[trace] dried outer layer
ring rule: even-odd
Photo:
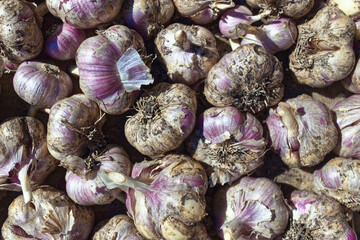
[[[66,181],[66,191],[68,195],[75,203],[86,206],[91,205],[102,205],[111,203],[115,199],[117,198],[121,190],[117,188],[113,189],[107,189],[106,185],[98,174],[98,172],[119,172],[126,175],[130,175],[132,165],[130,161],[129,157],[124,148],[116,145],[108,145],[98,153],[94,153],[85,159],[79,158],[81,157],[72,156],[62,160],[60,165],[64,167],[68,170],[65,177]]]
[[[340,132],[340,139],[339,143],[335,146],[334,153],[338,156],[348,158],[353,158],[360,159],[360,137],[359,133],[360,129],[359,117],[360,109],[360,94],[354,94],[349,97],[342,100],[337,103],[333,106],[331,110],[335,113],[337,126]]]
[[[133,146],[140,152],[145,155],[152,157],[162,155],[167,152],[175,149],[180,146],[183,141],[188,137],[194,128],[196,120],[196,112],[197,106],[196,93],[189,87],[180,83],[169,84],[171,83],[160,82],[151,89],[145,92],[136,104],[137,113],[129,118],[125,124],[125,135],[129,143]]]
[[[108,23],[112,21],[118,14],[120,10],[124,0],[94,0],[90,1],[74,0],[45,0],[50,13],[59,18],[65,23],[69,24],[76,28],[83,29],[88,29],[93,28],[102,24]]]
[[[124,18],[126,25],[133,29],[135,29],[144,39],[148,39],[156,35],[171,19],[175,11],[175,6],[171,0],[129,0],[124,3],[123,11],[124,13]]]
[[[337,157],[332,159],[324,165],[321,169],[317,170],[313,173],[312,180],[312,188],[314,192],[320,195],[324,195],[335,199],[342,204],[353,211],[360,211],[360,160],[356,159],[350,159]]]
[[[29,204],[25,204],[23,196],[17,197],[11,204],[8,211],[8,217],[2,227],[2,235],[5,240],[36,239],[51,239],[74,240],[87,240],[93,226],[95,218],[92,209],[77,205],[71,201],[69,197],[63,192],[58,190],[53,187],[44,185],[40,187],[33,192],[33,199]]]
[[[325,7],[317,12],[313,19],[305,23],[298,26],[299,32],[299,36],[295,50],[290,55],[290,68],[293,72],[297,82],[308,85],[312,87],[324,87],[343,79],[350,74],[355,64],[355,54],[352,47],[356,32],[356,27],[354,21],[337,8],[333,7]]]
[[[213,107],[206,110],[200,117],[197,122],[195,129],[190,137],[187,141],[187,149],[193,158],[199,161],[206,163],[210,186],[213,186],[219,183],[223,185],[227,183],[231,184],[235,180],[262,165],[266,147],[266,142],[263,136],[263,129],[261,123],[252,115],[248,113],[243,114],[234,107],[227,107],[221,108]]]
[[[268,239],[272,239],[284,232],[289,220],[289,210],[283,198],[283,194],[278,186],[273,182],[266,178],[261,178],[243,177],[237,182],[230,186],[223,187],[215,193],[212,209],[215,220],[215,226],[220,237],[225,240],[238,239],[249,239],[253,240],[258,239],[263,240]]]
[[[331,152],[336,146],[338,138],[338,131],[333,121],[332,115],[330,111],[324,104],[313,99],[309,96],[304,94],[295,98],[289,99],[285,102],[280,102],[277,108],[271,109],[266,122],[269,132],[271,144],[274,150],[278,152],[284,163],[291,167],[305,167],[314,166],[321,162],[327,154]]]
[[[206,173],[201,164],[195,161],[191,157],[184,155],[170,154],[161,159],[150,161],[145,161],[135,164],[132,171],[132,178],[137,179],[137,183],[127,193],[126,205],[130,215],[134,220],[136,227],[143,236],[148,239],[164,239],[168,240],[183,239],[188,239],[194,236],[197,231],[197,224],[205,215],[205,195],[207,188],[207,178]],[[142,188],[140,184],[146,184]]]
[[[269,106],[273,106],[279,102],[283,95],[284,88],[282,83],[283,77],[283,70],[281,62],[274,56],[267,51],[262,47],[255,44],[248,44],[239,47],[222,57],[220,61],[211,68],[205,81],[204,93],[208,101],[213,105],[219,107],[233,106],[237,108],[241,111],[247,111],[255,113],[260,111]]]
[[[198,223],[196,228],[196,232],[194,236],[191,238],[189,239],[192,240],[211,240],[211,239],[207,232],[206,227],[203,223]]]
[[[40,54],[43,44],[43,35],[37,22],[37,17],[32,5],[23,0],[2,0],[0,6],[0,55],[4,56],[10,63],[7,65],[13,65],[14,68],[22,62],[35,57]]]
[[[19,96],[21,98],[37,108],[49,108],[58,101],[66,97],[71,93],[73,86],[71,78],[63,71],[55,65],[37,61],[26,61],[21,64],[14,75],[13,81],[14,89]]]
[[[38,120],[32,117],[16,117],[5,122],[0,125],[0,189],[14,191],[23,191],[27,202],[29,199],[29,194],[31,194],[31,188],[43,182],[50,172],[52,172],[56,167],[58,163],[48,152],[46,141],[46,133],[43,124]]]
[[[191,85],[197,82],[197,81],[206,77],[211,67],[218,61],[219,55],[216,46],[216,39],[210,31],[203,27],[196,25],[189,26],[178,23],[174,23],[161,31],[157,36],[155,40],[156,48],[161,61],[166,67],[168,75],[173,82],[178,82]]]
[[[102,143],[102,137],[101,128],[105,119],[101,114],[101,112],[97,104],[93,101],[89,99],[83,94],[77,94],[61,100],[52,106],[49,114],[47,138],[47,142],[49,151],[52,156],[59,160],[65,159],[68,156],[74,155],[75,156],[82,156],[87,153],[88,150],[96,150]]]
[[[177,9],[182,16],[187,17],[197,24],[207,24],[212,22],[218,18],[221,15],[222,11],[235,6],[234,2],[231,0],[174,0],[174,3]]]
[[[132,219],[126,215],[117,215],[113,217],[97,231],[96,232],[93,237],[92,240],[111,240],[109,239],[118,240],[128,240],[132,239],[137,240],[143,240],[147,239],[143,237],[136,228]]]
[[[340,240],[356,240],[356,235],[347,222],[346,217],[340,204],[335,200],[331,198],[306,191],[300,190],[296,190],[291,195],[291,202],[294,207],[292,211],[292,219],[290,228],[283,239],[288,240],[298,239],[300,240],[317,239]]]
[[[79,81],[82,92],[88,97],[97,103],[104,112],[111,114],[121,114],[128,110],[135,100],[138,94],[136,91],[130,92],[126,92],[121,80],[117,66],[117,62],[127,49],[132,48],[138,51],[140,55],[145,56],[146,54],[143,40],[139,34],[125,26],[121,25],[115,25],[103,31],[98,32],[99,35],[89,38],[82,42],[76,54],[76,61],[79,71]]]

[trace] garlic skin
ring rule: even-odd
[[[304,94],[295,98],[289,99],[285,102],[280,102],[277,108],[270,109],[269,115],[266,121],[266,124],[269,130],[270,141],[273,148],[280,156],[284,163],[291,167],[307,167],[314,166],[323,161],[324,157],[334,149],[337,143],[338,137],[338,132],[333,120],[330,110],[322,103],[313,99],[309,96]]]
[[[144,161],[140,163],[136,163],[133,168],[131,177],[137,180],[139,185],[129,189],[127,195],[126,204],[129,214],[134,220],[136,227],[143,236],[148,239],[164,239],[168,240],[181,239],[188,239],[196,233],[196,223],[200,221],[205,215],[205,193],[207,189],[207,177],[205,171],[201,165],[188,156],[184,155],[170,154],[159,160],[149,161]],[[140,184],[146,184],[143,188]]]
[[[317,195],[311,192],[300,190],[296,190],[291,195],[291,202],[294,207],[292,211],[292,215],[291,226],[283,239],[285,240],[302,239],[318,239],[341,240],[357,240],[355,233],[348,224],[344,211],[339,203],[333,199],[322,195]]]
[[[355,65],[356,58],[352,47],[356,33],[356,27],[354,21],[343,13],[340,9],[328,6],[321,9],[317,13],[311,20],[298,26],[299,34],[297,44],[295,49],[289,56],[290,60],[289,67],[294,74],[297,82],[316,88],[320,88],[328,86],[335,82],[343,79],[351,73]]]
[[[130,144],[136,148],[140,152],[145,155],[153,157],[162,155],[179,147],[191,133],[194,128],[196,120],[196,113],[197,105],[196,92],[186,85],[179,83],[170,84],[165,82],[160,82],[151,89],[143,93],[143,94],[137,102],[136,108],[138,112],[126,121],[124,130],[126,138]]]
[[[43,124],[38,120],[32,117],[16,117],[5,122],[0,125],[0,190],[18,191],[22,191],[26,202],[30,202],[32,187],[42,184],[45,179],[56,167],[58,163],[48,152],[46,141],[46,133]]]
[[[210,31],[203,27],[196,25],[189,26],[179,23],[175,23],[160,31],[155,40],[156,49],[159,54],[160,60],[166,67],[168,75],[172,82],[176,82],[191,85],[197,82],[197,81],[206,77],[211,67],[218,61],[219,55],[216,46],[216,39]]]
[[[341,80],[341,82],[344,88],[350,92],[359,94],[360,92],[360,62],[358,58],[357,57],[357,62],[352,73],[345,78],[346,79]]]
[[[212,22],[218,18],[224,10],[236,6],[232,0],[174,0],[174,3],[177,9],[182,16],[190,18],[194,23],[199,24],[207,24]]]
[[[355,19],[359,19],[360,15],[360,4],[358,1],[354,0],[340,1],[342,0],[329,0],[328,2],[328,6],[331,6],[339,8],[341,10],[348,16],[355,20]]]
[[[312,190],[316,193],[320,195],[324,195],[335,199],[342,204],[353,211],[360,211],[360,160],[356,159],[350,159],[337,157],[332,159],[324,165],[321,169],[317,170],[313,173],[311,181],[312,185]]]
[[[225,55],[211,68],[205,81],[204,93],[208,101],[213,105],[217,107],[224,107],[231,106],[235,107],[241,111],[247,111],[252,113],[256,113],[264,109],[269,106],[273,106],[279,102],[283,95],[284,87],[282,83],[283,77],[283,68],[281,62],[274,56],[262,47],[255,44],[249,44],[240,46],[231,52]]]
[[[145,56],[146,52],[143,40],[139,34],[125,26],[121,25],[115,25],[103,31],[99,31],[97,36],[90,37],[81,43],[76,55],[76,63],[79,70],[79,81],[81,90],[85,95],[98,104],[103,111],[109,114],[122,114],[130,108],[138,95],[138,90],[141,85],[136,88],[129,91],[126,88],[125,84],[130,85],[135,85],[138,81],[138,71],[141,77],[147,67],[141,59],[130,60],[130,62],[120,63],[127,51],[131,49],[135,51],[138,56]],[[142,84],[152,83],[151,75],[146,75],[149,81]]]
[[[60,165],[64,167],[68,170],[65,177],[66,181],[66,191],[69,197],[77,204],[86,206],[93,205],[102,205],[111,203],[119,194],[121,190],[119,189],[107,189],[101,178],[97,175],[99,171],[106,172],[119,172],[129,176],[131,171],[131,163],[127,153],[121,146],[112,145],[108,145],[98,154],[94,154],[85,159],[75,156],[71,156],[61,161]]]
[[[82,42],[86,39],[86,35],[84,31],[73,27],[70,24],[64,23],[58,25],[54,31],[49,36],[46,41],[44,49],[47,54],[51,57],[57,60],[67,60],[74,59],[78,48]]]
[[[195,130],[186,142],[187,150],[194,159],[205,163],[208,167],[207,171],[209,178],[209,182],[210,186],[214,186],[218,183],[222,185],[228,183],[230,184],[242,176],[252,171],[263,164],[263,158],[267,143],[263,136],[263,129],[261,123],[252,115],[248,113],[243,114],[234,107],[225,107],[221,108],[213,107],[206,110],[199,118],[196,125]]]
[[[95,218],[92,209],[77,205],[70,200],[64,192],[58,190],[53,187],[44,185],[36,189],[33,193],[33,199],[29,204],[25,204],[23,196],[17,197],[11,204],[8,211],[8,217],[2,227],[2,235],[4,240],[25,239],[52,239],[75,240],[87,240],[93,227]]]
[[[234,239],[272,239],[284,232],[287,226],[289,218],[289,210],[286,204],[280,189],[274,182],[266,178],[260,178],[244,177],[232,185],[221,188],[215,194],[213,201],[212,210],[215,220],[215,226],[221,239],[229,240]]]
[[[357,133],[358,133],[360,128],[360,124],[358,123],[359,117],[360,96],[359,94],[354,94],[349,97],[342,100],[335,104],[331,109],[335,113],[337,126],[340,132],[340,142],[335,146],[334,153],[338,156],[348,158],[353,158],[360,159],[360,152],[359,148],[360,144],[360,139]]]
[[[106,240],[110,239],[119,240],[125,240],[130,239],[139,240],[143,240],[147,239],[143,237],[136,228],[133,221],[129,216],[120,214],[122,215],[117,215],[113,217],[107,222],[98,230],[96,232],[92,238],[92,240]]]
[[[0,6],[0,43],[1,55],[8,59],[4,62],[8,62],[7,68],[14,71],[21,62],[34,58],[40,54],[43,46],[43,35],[40,28],[40,25],[37,21],[37,15],[32,4],[22,0],[2,0]]]
[[[150,38],[155,36],[171,19],[175,11],[175,6],[171,0],[129,0],[124,3],[123,11],[124,13],[124,18],[126,25],[135,30],[146,40],[150,39]]]
[[[36,61],[26,61],[19,66],[13,78],[13,83],[14,89],[19,96],[21,98],[28,103],[39,109],[46,108],[50,108],[53,104],[66,97],[71,93],[73,86],[71,78],[63,71],[55,65]]]
[[[74,0],[45,0],[50,13],[59,18],[65,23],[69,24],[76,28],[83,29],[87,29],[94,28],[102,24],[108,23],[112,21],[119,13],[123,3],[123,0],[94,0],[90,1]]]
[[[104,146],[103,136],[101,130],[103,124],[105,120],[97,104],[89,99],[83,94],[77,94],[61,100],[52,106],[50,110],[48,123],[47,142],[49,151],[52,156],[57,159],[60,160],[72,155],[77,156],[82,156],[90,150],[97,150],[99,147]]]

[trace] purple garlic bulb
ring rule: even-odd
[[[25,239],[45,239],[80,240],[87,240],[94,224],[95,218],[93,210],[89,208],[75,204],[64,192],[58,190],[53,187],[44,185],[36,189],[33,193],[33,198],[30,203],[26,204],[23,196],[17,197],[10,205],[8,212],[8,216],[1,230],[4,240]]]
[[[312,190],[316,193],[320,195],[324,195],[335,199],[342,204],[353,211],[360,211],[360,160],[356,159],[350,159],[337,157],[332,159],[328,162],[320,169],[315,171],[312,176]]]
[[[101,130],[105,120],[104,116],[101,112],[97,104],[89,99],[83,94],[77,94],[61,100],[52,106],[49,114],[47,138],[48,149],[52,156],[59,160],[65,159],[67,157],[72,155],[80,157],[98,149],[104,146],[104,137]]]
[[[278,103],[282,97],[284,88],[282,83],[283,77],[283,70],[281,62],[274,56],[262,47],[254,44],[240,46],[231,52],[225,55],[211,68],[205,81],[204,93],[208,101],[213,105],[219,107],[224,107],[231,106],[235,107],[241,111],[247,111],[255,113],[260,111],[269,106],[272,106]]]
[[[355,233],[348,223],[343,209],[339,203],[333,199],[322,195],[317,195],[314,193],[302,190],[296,190],[291,195],[291,202],[294,207],[292,211],[292,218],[290,228],[286,233],[284,240],[303,239],[318,239],[341,240],[357,240]]]
[[[121,214],[113,217],[108,221],[104,224],[101,222],[99,223],[104,225],[102,226],[95,226],[95,228],[99,228],[91,239],[94,240],[106,240],[110,239],[119,240],[145,240],[145,239],[139,232],[136,228],[133,221],[130,217],[126,215]]]
[[[341,82],[345,89],[353,93],[355,93],[359,94],[360,92],[360,62],[358,58],[357,61],[357,62],[352,73],[345,78],[346,79],[341,80]]]
[[[334,149],[334,153],[340,157],[360,159],[360,138],[359,134],[360,129],[359,118],[360,94],[355,94],[351,96],[340,101],[333,106],[331,110],[335,113],[337,126],[340,131],[340,137],[339,142]]]
[[[354,21],[343,13],[339,8],[327,6],[321,9],[317,13],[311,20],[298,26],[299,34],[295,50],[289,55],[289,68],[294,74],[297,82],[316,88],[326,87],[337,81],[341,80],[348,76],[352,71],[356,61],[353,49],[353,44],[356,33],[356,27]]]
[[[30,201],[32,197],[32,188],[43,183],[45,179],[56,167],[58,163],[49,153],[47,146],[45,129],[42,123],[38,120],[32,117],[16,117],[5,122],[0,125],[0,190],[18,191],[22,191],[26,203]]]
[[[225,9],[231,8],[235,6],[234,2],[231,0],[201,0],[174,0],[174,3],[177,9],[182,16],[190,18],[194,23],[199,24],[207,24],[212,22],[218,18]]]
[[[261,178],[243,177],[237,182],[230,186],[223,187],[216,192],[213,200],[212,211],[214,215],[215,223],[215,227],[221,239],[229,240],[236,239],[249,239],[253,240],[258,239],[262,240],[275,238],[285,231],[289,220],[289,209],[283,198],[283,194],[278,186],[273,182],[266,178]]]
[[[125,124],[125,134],[127,141],[140,152],[145,155],[152,157],[160,156],[179,147],[191,133],[195,126],[197,105],[196,92],[186,85],[179,83],[172,84],[164,82],[160,82],[151,89],[145,92],[136,103],[136,108],[137,112],[134,116],[129,117]]]
[[[208,167],[209,185],[213,186],[218,183],[223,184],[228,183],[230,184],[242,176],[252,171],[263,164],[263,157],[265,153],[266,146],[266,142],[263,136],[263,129],[261,123],[252,115],[248,113],[243,114],[234,107],[225,107],[221,108],[213,107],[204,112],[198,120],[195,129],[187,142],[187,150],[194,159],[205,163]]]
[[[55,65],[36,61],[26,61],[19,66],[13,78],[13,85],[16,92],[19,96],[21,98],[37,109],[45,108],[49,108],[58,101],[70,95],[73,87],[72,81],[68,74]]]
[[[331,152],[336,147],[338,136],[338,132],[334,123],[330,110],[322,103],[313,99],[309,96],[304,94],[288,100],[284,102],[280,102],[276,108],[271,109],[266,122],[269,132],[271,144],[272,148],[279,154],[284,163],[291,167],[305,167],[314,166],[321,162],[327,154]]]
[[[123,3],[123,0],[45,0],[50,13],[59,18],[65,23],[69,24],[76,28],[83,29],[87,29],[94,28],[98,26],[103,24],[110,23],[119,13]]]
[[[211,67],[218,61],[219,55],[216,46],[216,39],[210,31],[203,27],[196,25],[189,26],[178,23],[174,23],[161,31],[157,36],[155,40],[156,48],[161,61],[166,67],[168,76],[170,77],[171,81],[191,85],[197,82],[197,81],[206,77]]]
[[[126,25],[135,30],[146,40],[156,35],[161,29],[165,25],[170,21],[175,11],[175,7],[172,0],[131,0],[124,2],[124,18]]]
[[[119,172],[130,176],[131,167],[131,163],[126,152],[121,146],[109,145],[99,153],[93,153],[85,159],[75,156],[70,156],[62,160],[61,161],[60,165],[64,167],[68,170],[66,174],[66,191],[69,197],[76,203],[80,205],[102,205],[111,203],[119,194],[121,190],[119,189],[107,189],[106,185],[98,175],[98,171],[107,172]]]
[[[81,43],[85,40],[86,36],[85,32],[83,30],[75,28],[69,24],[65,23],[56,26],[55,30],[49,36],[46,41],[45,48],[45,52],[51,57],[57,60],[69,60],[75,58],[76,52]]]
[[[205,171],[201,165],[190,157],[185,155],[169,154],[163,158],[151,161],[144,161],[140,163],[135,163],[133,167],[131,177],[125,175],[120,173],[101,173],[102,178],[108,183],[108,188],[119,188],[123,189],[127,192],[126,205],[128,213],[133,220],[138,231],[147,239],[164,239],[168,240],[179,239],[189,239],[198,233],[197,224],[205,215],[205,193],[207,189],[207,177]]]
[[[102,110],[109,114],[122,114],[130,108],[138,95],[138,91],[141,86],[153,83],[153,79],[150,73],[150,69],[146,66],[142,59],[146,54],[143,40],[139,34],[125,26],[119,25],[115,25],[105,30],[98,32],[98,35],[89,38],[82,42],[76,54],[76,62],[79,72],[79,79],[80,87],[84,94],[99,105]]]
[[[281,18],[268,23],[263,25],[259,28],[255,27],[250,27],[244,36],[241,42],[242,45],[254,43],[259,45],[263,47],[272,54],[289,49],[296,41],[297,37],[297,28],[295,24],[291,19],[285,18]]]

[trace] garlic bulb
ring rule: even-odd
[[[276,108],[270,110],[266,123],[269,130],[271,144],[273,148],[280,156],[284,163],[291,167],[303,167],[314,166],[321,162],[327,154],[331,152],[335,147],[338,139],[338,131],[334,123],[332,115],[329,109],[322,103],[313,99],[309,96],[304,94],[295,98],[289,99],[284,102],[280,102]]]
[[[43,124],[38,120],[32,117],[16,117],[4,122],[0,126],[0,190],[22,191],[24,196],[24,201],[28,203],[31,199],[32,191],[33,187],[42,183],[48,175],[51,172],[55,169],[58,163],[48,152],[46,141],[46,133]]]
[[[154,81],[147,66],[143,61],[146,54],[143,40],[139,34],[125,26],[119,25],[115,25],[103,31],[99,31],[97,36],[90,37],[81,43],[76,55],[76,62],[79,72],[79,81],[81,90],[85,95],[98,104],[103,111],[109,114],[122,114],[130,108],[138,95],[138,91],[142,85],[150,84]]]
[[[278,186],[273,182],[266,178],[261,178],[243,177],[237,182],[230,186],[223,187],[215,193],[212,209],[215,220],[215,226],[220,237],[225,240],[240,239],[272,239],[284,232],[288,224],[289,216],[289,210],[283,198],[283,194]]]
[[[150,161],[145,161],[134,164],[132,171],[131,178],[121,173],[101,173],[103,180],[108,183],[108,188],[119,188],[123,189],[127,192],[126,205],[129,214],[134,221],[136,227],[143,236],[148,239],[164,239],[168,240],[181,239],[189,239],[195,235],[197,230],[197,224],[205,215],[205,193],[207,189],[207,177],[205,171],[201,165],[188,156],[184,155],[170,154],[161,159]]]
[[[59,160],[65,159],[67,157],[72,155],[77,156],[82,156],[90,150],[94,151],[105,145],[101,129],[105,119],[96,103],[92,101],[82,94],[77,94],[61,100],[52,106],[49,114],[47,138],[47,142],[49,151],[52,156]]]
[[[132,219],[126,215],[117,215],[113,217],[107,222],[98,230],[97,230],[92,239],[93,240],[107,240],[111,239],[120,240],[132,239],[137,240],[143,240],[147,239],[143,237],[136,228]]]
[[[347,220],[343,210],[338,202],[331,198],[321,195],[317,195],[307,191],[296,190],[291,195],[291,202],[294,207],[292,211],[292,219],[290,228],[283,239],[285,240],[302,239],[318,239],[341,240],[357,240],[355,233],[351,228],[347,222]]]
[[[130,117],[125,124],[125,135],[128,142],[143,154],[152,157],[162,155],[167,152],[175,149],[180,146],[183,141],[190,135],[195,125],[196,117],[195,117],[197,106],[196,93],[189,87],[180,83],[173,84],[162,82],[156,85],[151,89],[145,92],[137,102],[136,110],[138,111],[135,115]]]
[[[283,70],[281,62],[277,58],[260,46],[253,44],[249,44],[240,46],[231,52],[223,56],[222,59],[211,68],[205,81],[204,93],[208,101],[214,106],[221,107],[233,106],[242,111],[247,111],[255,113],[260,111],[269,106],[272,106],[278,103],[282,97],[284,88],[282,84],[283,76]]]
[[[208,172],[210,187],[218,183],[222,184],[231,183],[246,174],[252,171],[263,164],[263,157],[265,153],[266,146],[266,142],[263,136],[263,129],[261,124],[251,113],[243,114],[234,107],[225,107],[221,108],[213,107],[206,110],[199,118],[196,125],[195,130],[187,141],[187,150],[194,159],[205,163],[209,168]]]
[[[191,85],[197,82],[197,81],[206,77],[211,67],[218,61],[219,55],[216,46],[216,39],[210,31],[203,27],[196,25],[189,26],[179,23],[175,23],[160,31],[155,40],[156,48],[161,61],[166,67],[168,75],[172,81]]]
[[[33,199],[29,204],[25,204],[23,196],[17,197],[11,204],[8,211],[8,217],[2,227],[2,235],[4,240],[25,239],[48,239],[77,240],[87,240],[91,232],[95,220],[93,211],[89,208],[78,206],[70,200],[64,192],[58,190],[53,187],[44,185],[40,187],[33,192]]]
[[[84,0],[45,0],[50,13],[59,18],[65,23],[69,24],[76,28],[83,29],[88,29],[96,27],[102,24],[108,23],[112,21],[118,14],[123,4],[123,0]]]
[[[13,85],[16,92],[21,98],[38,109],[45,108],[50,108],[53,104],[66,97],[71,93],[73,86],[71,78],[63,71],[55,65],[36,61],[26,61],[19,66],[13,78]]]
[[[111,203],[116,198],[117,198],[121,190],[119,189],[107,189],[106,186],[98,174],[99,171],[106,172],[119,172],[130,176],[131,167],[131,163],[126,152],[122,147],[114,145],[107,145],[106,148],[101,150],[98,154],[93,153],[85,159],[75,156],[68,157],[62,160],[60,165],[64,167],[68,170],[65,177],[66,179],[66,191],[69,197],[76,203],[82,205],[92,205],[97,204],[102,205]]]

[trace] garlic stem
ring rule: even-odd
[[[49,12],[48,7],[47,9],[46,1],[43,2],[36,7],[35,11],[38,15],[42,17],[43,16],[47,13]]]
[[[232,50],[234,50],[240,46],[241,44],[240,45],[240,40],[238,39],[229,39],[230,46]]]
[[[230,230],[227,230],[224,234],[224,240],[234,240],[234,237],[233,239],[231,232],[230,234]]]
[[[215,8],[221,10],[225,10],[227,9],[235,6],[235,3],[233,1],[229,0],[215,0],[215,2],[210,5],[210,7]]]
[[[75,76],[79,77],[79,70],[77,66],[75,65],[71,65],[68,70],[69,70],[70,73]]]
[[[190,43],[187,36],[186,32],[182,30],[178,30],[174,35],[174,38],[175,40],[179,46],[180,47],[184,50],[185,50],[185,51],[190,49],[191,47]]]
[[[291,169],[285,171],[279,175],[274,178],[274,181],[278,183],[285,184],[292,186],[300,190],[305,190],[312,191],[312,185],[311,183],[312,173],[307,172],[299,168],[289,168]]]
[[[28,112],[28,116],[33,117],[35,117],[36,114],[39,109],[36,107],[32,105],[30,105]]]
[[[150,187],[149,185],[140,181],[134,179],[122,173],[116,172],[108,172],[107,175],[114,183],[120,185],[118,186],[123,186],[137,190],[143,193],[147,193]]]
[[[289,139],[297,137],[298,133],[298,125],[295,117],[293,112],[291,108],[287,103],[281,102],[279,103],[280,111],[279,110],[278,113],[282,122],[285,126],[287,128],[287,132],[288,138]]]
[[[23,195],[24,199],[24,202],[27,203],[31,200],[32,196],[31,188],[30,184],[30,180],[28,174],[28,170],[32,163],[32,160],[30,160],[30,162],[21,168],[18,174],[18,177],[20,181]]]

